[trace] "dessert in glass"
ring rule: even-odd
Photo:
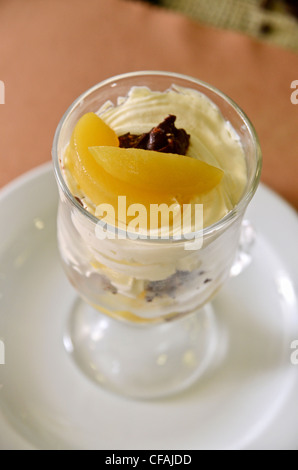
[[[64,339],[66,348],[84,372],[103,387],[131,397],[154,398],[183,390],[201,377],[211,364],[218,342],[217,322],[210,301],[228,278],[238,250],[244,213],[258,185],[261,168],[261,152],[254,128],[247,117],[232,100],[213,87],[197,79],[173,73],[148,71],[129,73],[105,80],[84,93],[68,108],[57,129],[53,146],[54,167],[59,189],[58,242],[65,273],[79,294],[70,314],[68,329]]]

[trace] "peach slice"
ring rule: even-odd
[[[73,131],[66,153],[66,165],[76,181],[80,189],[96,204],[100,204],[102,200],[104,188],[104,175],[101,168],[87,148],[91,145],[100,145],[119,146],[119,141],[117,135],[105,122],[94,113],[90,112],[82,116],[77,123]]]
[[[115,132],[100,118],[94,113],[87,113],[80,118],[75,127],[71,137],[69,149],[72,155],[72,163],[75,168],[75,172],[81,174],[83,171],[91,177],[98,172],[98,166],[90,154],[88,148],[91,142],[95,145],[119,146],[119,141]]]
[[[223,176],[223,171],[197,159],[175,154],[158,152],[156,151],[131,148],[125,148],[101,146],[90,147],[89,150],[98,164],[107,174],[128,184],[132,188],[138,189],[140,193],[147,192],[157,195],[162,194],[181,202],[186,202],[196,196],[209,191],[215,187],[221,180]]]

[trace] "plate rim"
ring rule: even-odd
[[[55,182],[53,169],[51,160],[22,174],[1,188],[0,189],[0,215],[1,213],[1,202],[8,198],[16,192],[21,191],[29,183],[40,178],[50,178]],[[3,445],[7,447],[15,449],[37,449],[25,437],[19,434],[9,422],[0,413],[0,432],[4,431],[4,436],[5,442],[0,444],[1,450]],[[296,209],[272,189],[261,182],[256,194],[260,193],[259,197],[266,194],[271,200],[277,202],[282,210],[285,210],[291,218],[298,233],[298,216]],[[58,199],[58,188],[57,190],[57,201]],[[254,209],[252,206],[252,213]]]

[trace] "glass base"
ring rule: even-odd
[[[135,398],[147,399],[165,396],[182,391],[198,380],[209,368],[213,361],[218,342],[218,330],[214,313],[210,303],[196,312],[173,320],[155,324],[135,324],[131,322],[119,321],[104,315],[79,298],[75,303],[69,319],[68,329],[64,337],[64,344],[67,351],[71,353],[76,363],[87,376],[100,385],[112,391]]]

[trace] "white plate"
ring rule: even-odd
[[[229,281],[213,302],[221,327],[221,339],[217,367],[187,392],[168,399],[149,401],[134,401],[110,394],[88,380],[77,368],[71,357],[65,352],[62,340],[68,312],[76,298],[76,294],[66,279],[60,264],[56,243],[55,224],[57,205],[57,191],[51,166],[47,164],[18,179],[0,193],[0,339],[5,347],[5,365],[0,365],[0,449],[173,449],[298,449],[298,366],[291,363],[291,343],[298,338],[297,290],[298,272],[298,225],[296,213],[274,193],[261,186],[248,211],[248,216],[257,230],[257,240],[254,250],[254,260],[242,275]]]

